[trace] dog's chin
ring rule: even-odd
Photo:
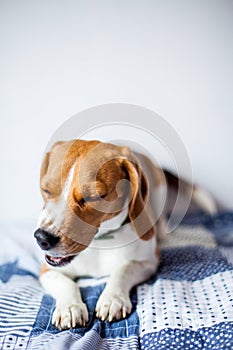
[[[49,255],[45,255],[45,259],[48,264],[54,267],[60,267],[64,266],[68,264],[74,259],[76,255],[67,256],[63,257],[54,257]]]

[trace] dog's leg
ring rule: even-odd
[[[79,289],[76,283],[68,277],[60,272],[53,270],[47,270],[46,272],[42,273],[40,277],[40,281],[42,285],[45,289],[56,301],[56,307],[53,314],[52,322],[55,326],[61,330],[63,329],[72,328],[78,325],[80,326],[84,326],[88,320],[88,313],[86,305],[83,303]]]
[[[106,286],[99,299],[96,306],[96,313],[97,317],[104,321],[107,320],[110,322],[115,319],[117,320],[126,317],[126,314],[131,312],[132,306],[129,295],[131,288],[134,286],[150,277],[155,272],[157,268],[156,264],[148,261],[136,261],[134,260],[129,262],[117,269],[111,274]]]

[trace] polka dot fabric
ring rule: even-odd
[[[210,328],[202,328],[196,332],[188,330],[165,329],[158,333],[147,334],[143,338],[141,342],[141,350],[163,350],[167,349],[173,350],[194,349],[201,349],[205,350],[210,349],[221,350],[219,349],[228,350],[233,350],[233,323],[223,323]]]
[[[211,219],[204,215],[198,225],[198,218],[186,218],[185,225],[181,226],[172,234],[167,237],[168,242],[162,242],[162,260],[158,273],[155,278],[141,285],[137,289],[138,302],[137,309],[140,321],[140,346],[142,350],[157,349],[233,349],[233,247],[225,245],[226,240],[217,237],[217,227],[221,227],[221,218],[211,224]],[[233,216],[229,215],[223,217],[225,225],[229,228],[231,223],[233,229]],[[229,242],[230,230],[226,230],[228,233],[226,238]],[[177,247],[174,243],[177,238]]]
[[[233,278],[233,271],[228,271],[204,279],[193,282],[158,279],[153,285],[144,284],[138,288],[138,311],[141,321],[141,334],[150,331],[159,331],[164,328],[168,327],[195,330],[206,326],[210,327],[220,322],[224,322],[232,319],[233,303],[233,299],[231,285]]]

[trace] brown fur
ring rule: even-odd
[[[40,275],[41,275],[51,270],[45,262],[44,261],[41,265],[40,271]]]

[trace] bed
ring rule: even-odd
[[[1,222],[0,229],[1,238],[0,253],[0,349],[54,349],[58,350],[67,349],[85,350],[102,349],[224,349],[233,349],[233,212],[223,212],[212,218],[206,214],[198,213],[187,215],[177,229],[162,241],[161,262],[158,273],[149,280],[133,289],[131,293],[131,297],[133,304],[133,311],[125,320],[110,323],[101,321],[96,318],[94,310],[96,302],[106,282],[106,278],[96,279],[86,277],[77,281],[81,289],[82,296],[88,307],[89,313],[89,321],[86,327],[67,330],[59,332],[51,323],[51,319],[54,306],[54,300],[44,292],[38,281],[38,274],[42,257],[33,239],[34,224],[30,222],[15,222],[11,223]]]

